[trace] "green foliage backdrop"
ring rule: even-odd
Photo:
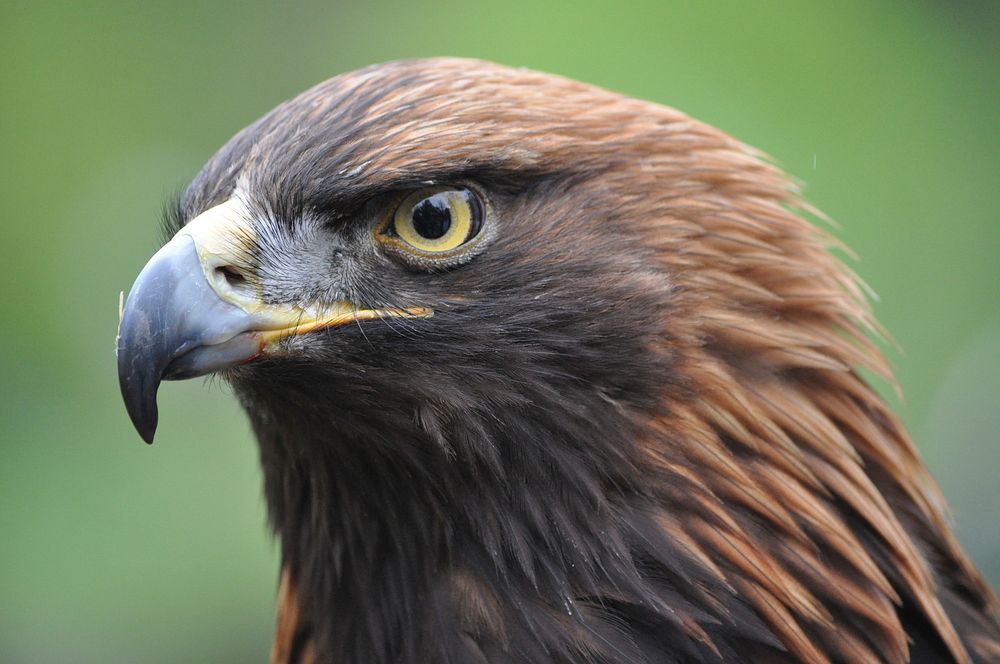
[[[270,638],[277,561],[275,544],[266,536],[255,448],[234,400],[218,382],[165,384],[158,444],[149,449],[137,439],[119,402],[113,351],[118,296],[158,245],[160,207],[228,137],[274,105],[323,78],[372,62],[428,55],[475,56],[562,74],[678,107],[763,149],[805,183],[808,198],[840,223],[839,235],[862,257],[854,266],[882,297],[875,310],[904,351],[889,350],[907,399],[900,409],[956,510],[961,538],[996,584],[1000,579],[1000,529],[996,524],[1000,454],[1000,3],[853,0],[839,3],[763,1],[611,3],[595,0],[560,3],[388,2],[235,3],[11,2],[0,4],[0,251],[0,662],[264,662]]]

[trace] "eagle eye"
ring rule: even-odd
[[[381,243],[419,258],[432,260],[453,258],[463,254],[478,237],[483,226],[484,208],[478,196],[470,189],[434,187],[417,190],[404,196],[389,218],[378,227],[376,237]]]

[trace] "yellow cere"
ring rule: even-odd
[[[174,238],[189,236],[193,241],[206,280],[221,298],[251,313],[266,306],[261,300],[259,291],[255,297],[228,287],[223,273],[218,268],[247,264],[246,246],[255,242],[256,233],[246,206],[238,197],[233,197],[203,212],[185,225]]]

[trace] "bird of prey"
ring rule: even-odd
[[[899,420],[862,376],[890,373],[873,340],[880,334],[859,281],[828,251],[836,241],[804,219],[816,216],[782,172],[754,149],[673,109],[554,76],[463,59],[432,59],[378,65],[333,78],[284,103],[236,135],[211,158],[180,198],[170,222],[173,237],[151,258],[132,287],[120,323],[117,355],[123,398],[140,436],[151,443],[157,422],[155,395],[160,381],[218,373],[233,386],[258,439],[269,518],[282,546],[278,622],[272,661],[345,664],[793,662],[998,662],[1000,654],[997,598],[960,548],[948,525],[945,503]]]

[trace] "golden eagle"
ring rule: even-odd
[[[155,397],[159,382],[219,372],[234,387],[258,438],[270,521],[280,539],[283,567],[273,661],[354,664],[773,662],[1000,662],[997,600],[957,543],[945,519],[945,503],[898,420],[858,371],[890,374],[871,337],[879,333],[858,281],[827,250],[836,242],[802,218],[811,212],[783,174],[756,151],[678,111],[554,76],[462,59],[431,59],[378,65],[333,78],[279,106],[222,146],[183,193],[171,222],[173,237],[146,265],[129,293],[119,331],[118,364],[124,401],[141,436],[151,443],[157,420]]]

